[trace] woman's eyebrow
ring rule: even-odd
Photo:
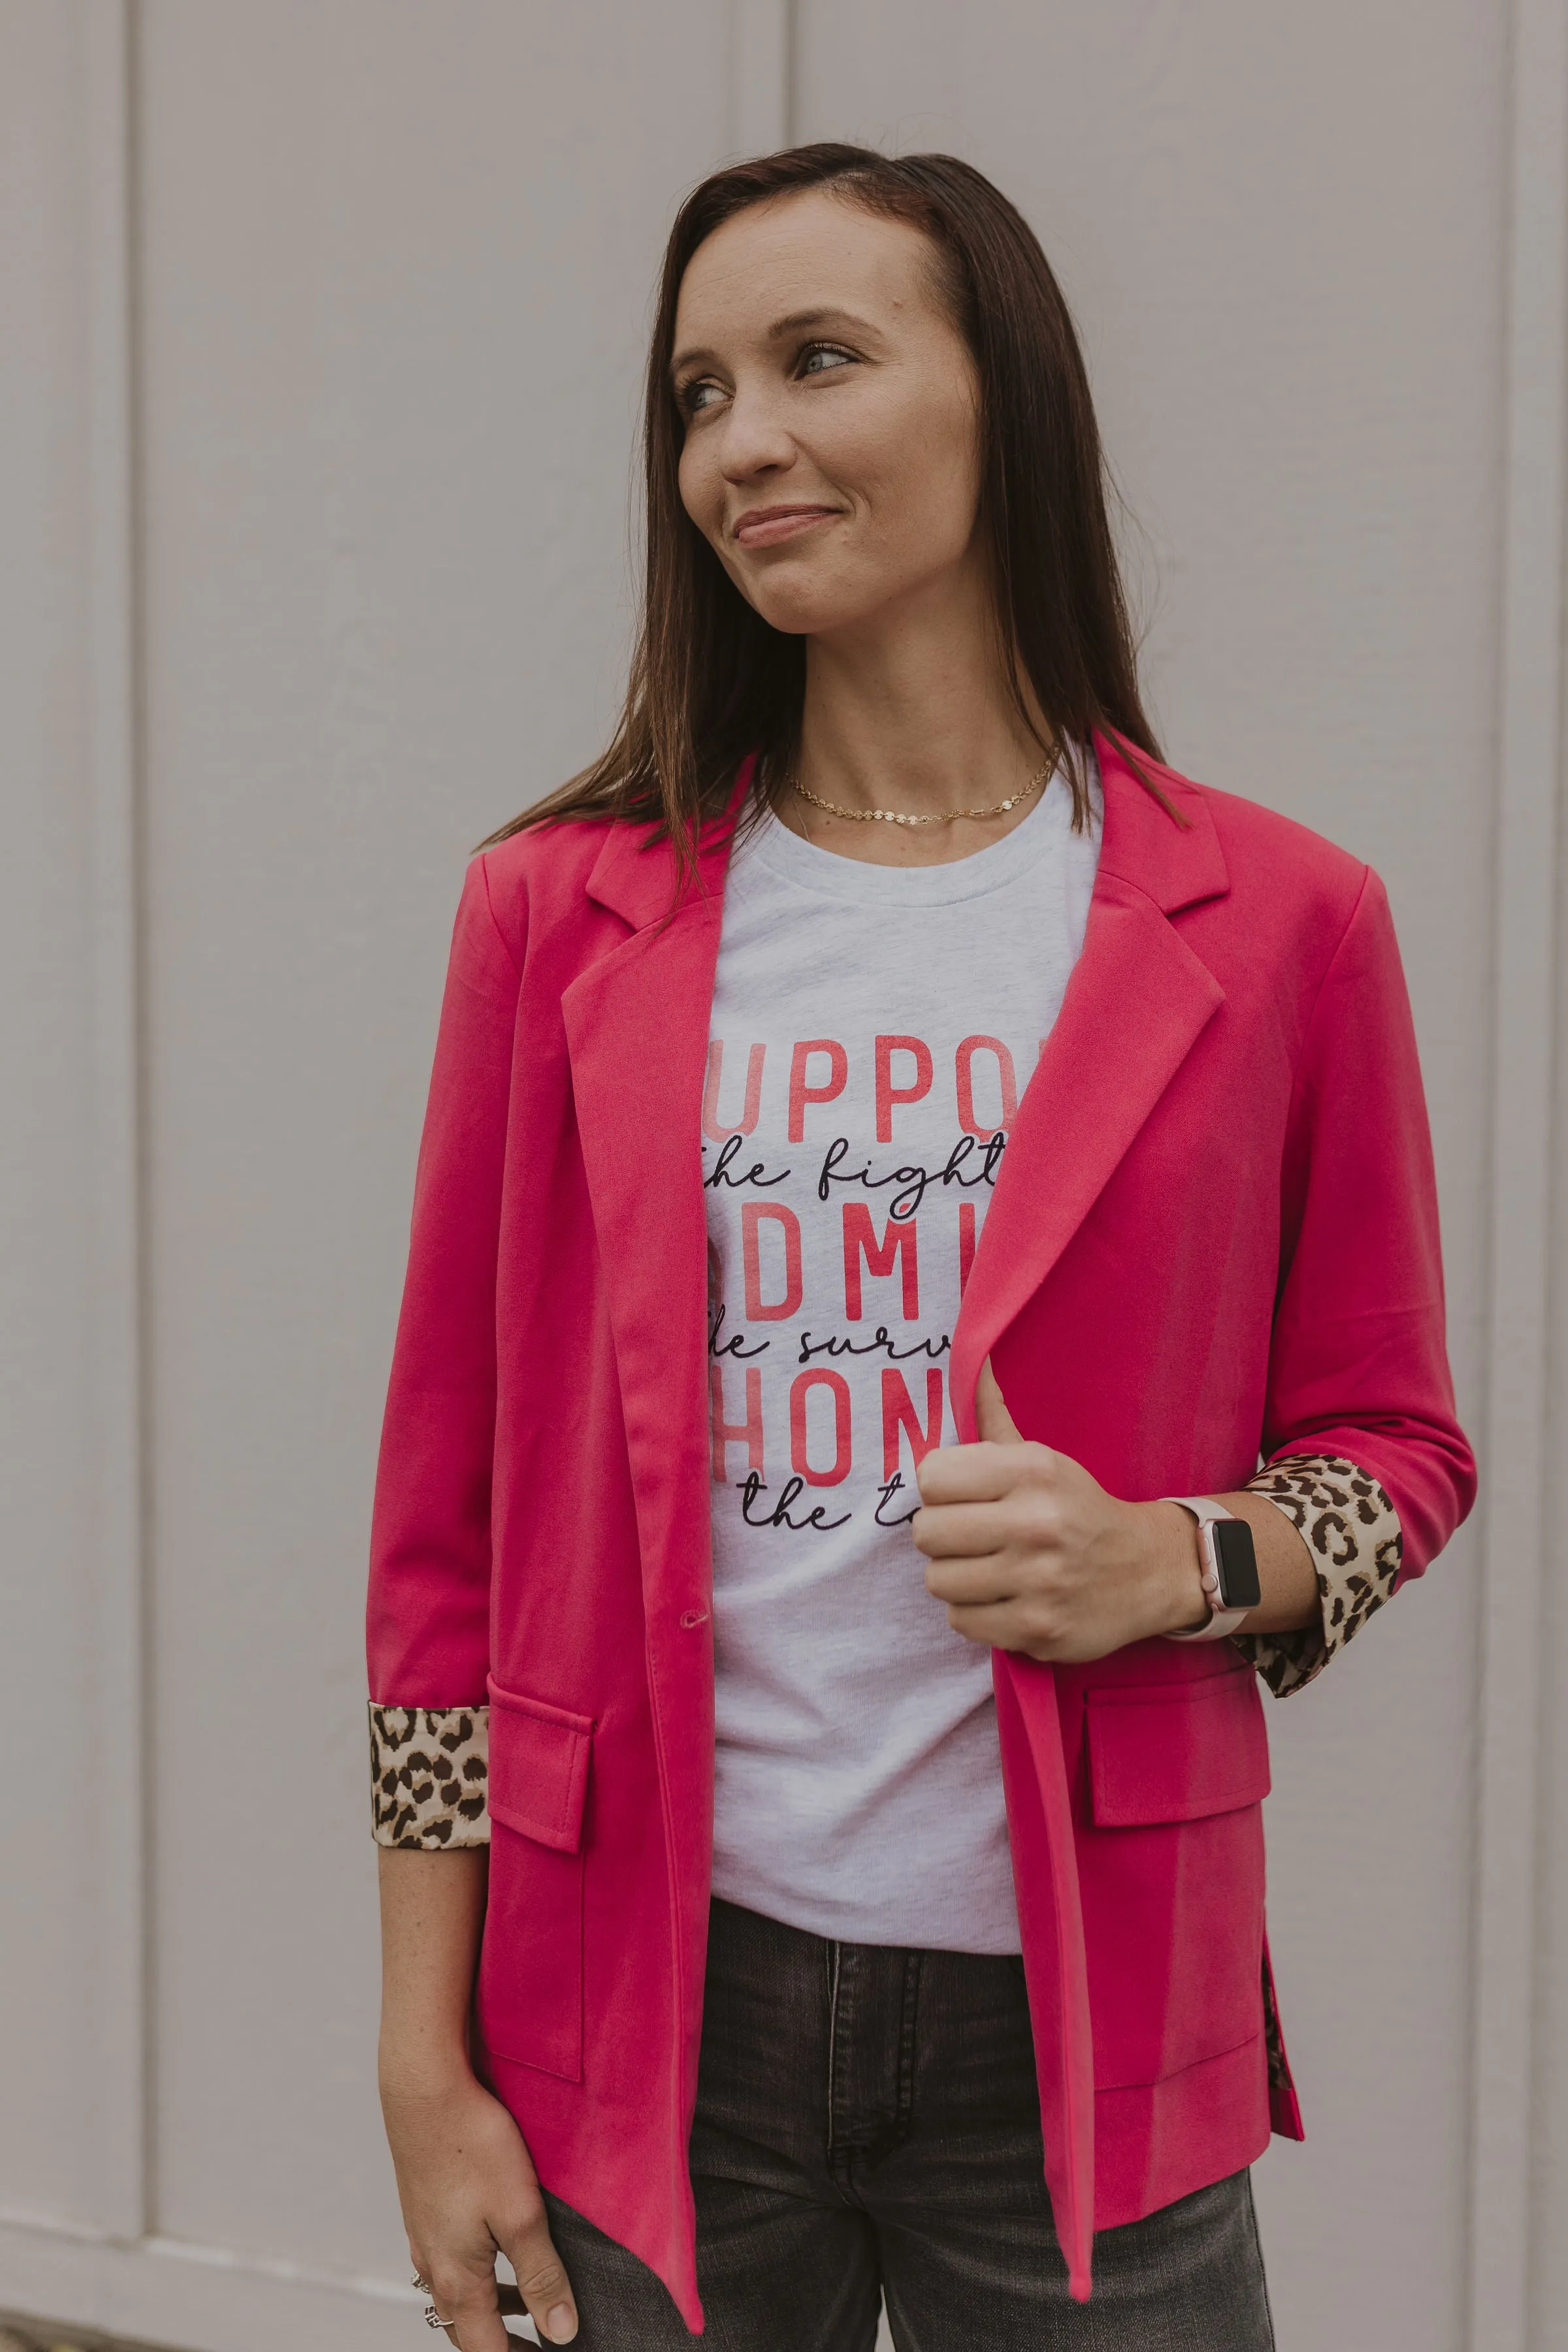
[[[768,328],[765,338],[771,342],[782,340],[792,334],[814,328],[835,327],[847,328],[862,336],[874,337],[878,331],[870,323],[850,310],[832,306],[814,306],[782,316]],[[707,347],[691,347],[674,353],[668,368],[673,378],[690,367],[713,363],[716,354]]]
[[[869,323],[850,310],[830,306],[822,306],[795,311],[777,320],[768,330],[769,340],[773,341],[806,329],[835,325],[847,326],[861,333],[876,332]]]

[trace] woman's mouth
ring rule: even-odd
[[[840,509],[822,505],[782,505],[749,510],[741,516],[734,526],[732,533],[738,544],[749,549],[769,546],[791,538],[817,524],[836,518]]]

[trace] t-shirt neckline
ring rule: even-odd
[[[1060,772],[1053,775],[1035,806],[1009,834],[964,857],[934,866],[908,868],[881,866],[850,858],[802,838],[769,811],[736,851],[737,860],[753,861],[771,876],[818,895],[858,905],[932,907],[961,903],[1002,887],[1030,868],[1071,829],[1072,794]]]

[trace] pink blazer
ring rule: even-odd
[[[491,1877],[476,2005],[482,2065],[523,2131],[544,2184],[659,2273],[690,2326],[700,2327],[688,2157],[702,2010],[713,1773],[705,1236],[699,1118],[728,845],[719,825],[673,920],[671,856],[626,827],[568,826],[516,836],[471,863],[458,911],[423,1146],[377,1489],[369,1619],[371,1691],[391,1706],[490,1708]],[[1358,861],[1265,809],[1160,771],[1177,824],[1100,739],[1106,825],[1085,948],[1011,1134],[953,1337],[952,1397],[968,1435],[977,1370],[989,1351],[1016,1421],[1129,1499],[1237,1488],[1265,1455],[1344,1454],[1382,1481],[1400,1517],[1405,1576],[1420,1572],[1471,1505],[1474,1464],[1453,1414],[1430,1147],[1408,1003],[1384,888]],[[1266,2055],[1262,1800],[1270,1783],[1257,1680],[1231,1646],[1148,1643],[1070,1669],[995,1654],[995,1695],[1052,2205],[1077,2293],[1088,2293],[1091,2231],[1133,2220],[1253,2160],[1275,2125],[1300,2133],[1288,2073]]]

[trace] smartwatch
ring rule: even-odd
[[[1210,1612],[1207,1622],[1194,1630],[1171,1633],[1165,1638],[1189,1642],[1226,1638],[1237,1631],[1249,1612],[1260,1604],[1261,1593],[1251,1527],[1211,1497],[1170,1497],[1196,1520],[1203,1587]]]

